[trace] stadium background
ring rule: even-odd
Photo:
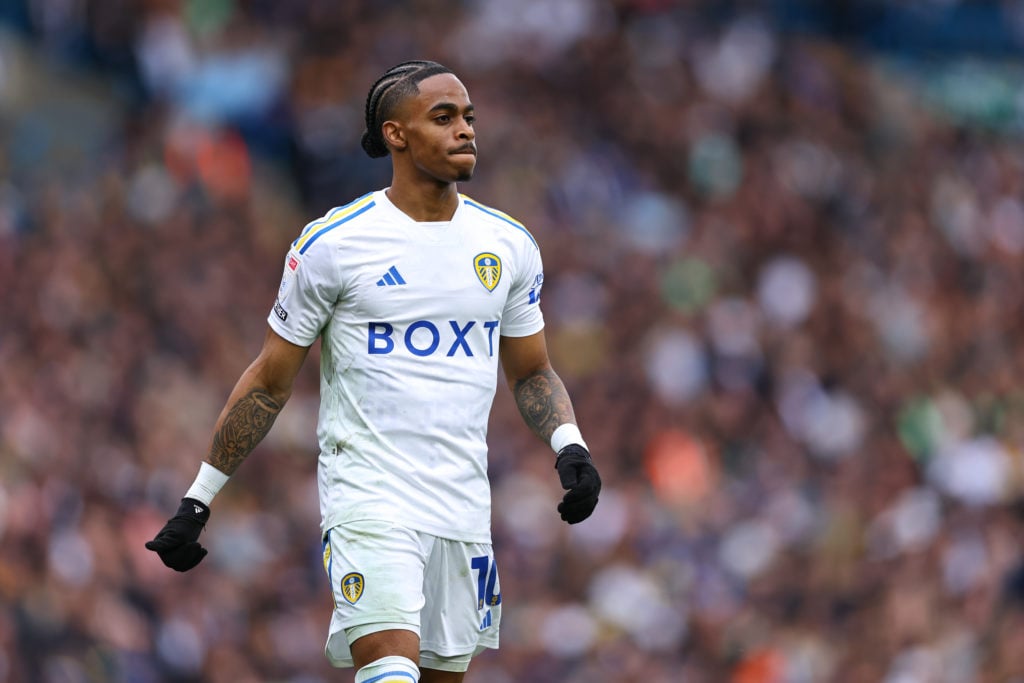
[[[143,549],[193,477],[218,410],[236,377],[258,349],[288,243],[310,218],[388,181],[389,162],[368,160],[358,146],[366,88],[384,68],[410,57],[436,58],[460,73],[477,105],[480,155],[477,177],[462,190],[525,221],[544,247],[549,344],[606,482],[593,520],[571,530],[558,521],[552,455],[524,429],[506,391],[498,391],[491,434],[495,537],[506,607],[502,649],[477,660],[467,682],[996,683],[1024,680],[1022,539],[1024,415],[1024,147],[1024,5],[1015,1],[732,2],[648,0],[443,0],[336,2],[325,0],[6,0],[0,8],[0,572],[0,682],[316,683],[349,679],[321,656],[331,601],[320,564],[315,479],[316,362],[309,363],[274,431],[218,498],[205,541],[212,552],[196,572],[173,574]]]

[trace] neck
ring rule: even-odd
[[[459,200],[456,183],[423,182],[419,183],[403,182],[394,176],[391,186],[386,193],[392,204],[415,221],[420,222],[442,222],[451,220],[458,206]]]

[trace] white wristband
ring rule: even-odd
[[[551,436],[550,443],[551,448],[557,453],[570,444],[577,444],[587,449],[586,444],[577,425],[570,423],[565,423],[556,428]]]
[[[199,472],[195,480],[185,496],[200,501],[209,507],[213,498],[230,477],[205,461],[201,463]]]

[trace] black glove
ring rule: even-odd
[[[596,507],[601,487],[601,480],[586,448],[577,444],[570,444],[561,450],[556,459],[555,467],[558,472],[562,487],[567,491],[557,509],[562,519],[570,524],[576,524],[588,518]]]
[[[176,514],[170,518],[154,539],[145,544],[146,548],[157,553],[166,566],[180,572],[184,572],[196,566],[208,552],[196,541],[210,516],[210,508],[196,499],[183,498]]]

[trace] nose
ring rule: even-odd
[[[460,140],[473,140],[475,137],[475,132],[471,125],[463,118],[457,131],[457,135]]]

